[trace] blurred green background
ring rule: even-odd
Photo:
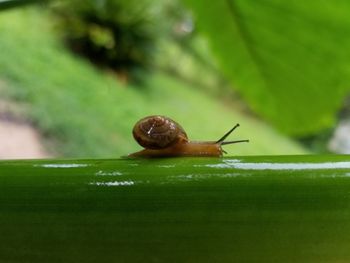
[[[254,155],[350,152],[349,96],[350,64],[350,4],[344,0],[328,1],[226,0],[215,1],[175,0],[138,1],[134,0],[94,0],[10,1],[2,0],[0,7],[0,158],[67,157],[118,157],[141,149],[132,138],[131,131],[136,120],[148,115],[159,114],[171,117],[183,126],[192,140],[216,140],[238,122],[242,125],[230,139],[251,139],[249,144],[232,145],[225,148],[229,155]]]

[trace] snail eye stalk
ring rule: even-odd
[[[217,141],[215,142],[221,144],[222,144],[227,137],[238,127],[241,126],[237,123],[234,127],[225,134]]]
[[[216,140],[216,144],[225,145],[244,142],[249,142],[249,140],[243,140],[229,141],[225,142],[224,140],[238,127],[241,125],[237,124],[225,134],[217,141]]]
[[[238,140],[236,141],[232,141],[222,142],[221,145],[225,145],[237,143],[245,142],[249,142],[249,140]]]
[[[215,142],[220,144],[223,143],[226,138],[238,127],[241,126],[237,123],[234,127],[225,134],[218,140]]]

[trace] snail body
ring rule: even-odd
[[[132,157],[165,157],[188,156],[196,156],[219,157],[223,155],[224,151],[222,148],[223,145],[241,142],[248,142],[248,140],[231,141],[227,142],[224,141],[229,134],[240,125],[238,124],[235,126],[221,138],[217,141],[189,141],[186,133],[182,127],[178,123],[167,117],[158,115],[144,117],[136,123],[133,129],[133,136],[138,143],[145,148],[138,152],[128,155]]]

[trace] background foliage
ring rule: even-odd
[[[147,114],[162,114],[169,115],[183,124],[194,139],[207,139],[216,138],[238,121],[243,126],[239,137],[251,139],[254,143],[248,149],[238,145],[233,152],[244,154],[299,153],[305,152],[304,148],[273,129],[301,138],[304,145],[320,152],[326,151],[329,138],[333,135],[338,112],[347,96],[349,73],[348,67],[349,34],[348,3],[340,0],[319,3],[294,1],[285,3],[275,0],[244,1],[222,0],[213,3],[184,0],[185,6],[175,0],[142,2],[114,0],[99,1],[95,0],[81,1],[53,0],[22,11],[1,13],[0,47],[3,52],[0,58],[0,86],[2,99],[13,101],[20,107],[28,108],[25,112],[26,117],[41,133],[57,155],[74,156],[106,156],[125,153],[137,148],[130,136],[130,130],[137,119]],[[7,9],[27,1],[1,1],[0,9]],[[350,111],[344,109],[340,118],[347,119]],[[269,124],[262,124],[261,116]]]
[[[93,62],[101,66],[110,68],[122,74],[126,74],[132,71],[148,68],[154,52],[157,37],[159,33],[154,28],[153,21],[148,20],[151,14],[150,1],[118,1],[114,0],[100,1],[91,0],[83,1],[74,0],[72,1],[59,1],[53,2],[52,8],[57,16],[61,31],[65,40],[73,51],[88,57]]]
[[[122,84],[113,72],[99,70],[73,55],[62,46],[50,23],[50,14],[33,9],[8,12],[0,16],[0,48],[3,52],[0,58],[0,69],[2,80],[0,86],[2,97],[17,102],[20,107],[24,107],[26,113],[35,126],[39,128],[46,139],[47,145],[55,155],[71,157],[114,157],[127,154],[141,148],[132,140],[131,130],[135,122],[146,115],[159,113],[171,116],[182,123],[191,139],[202,140],[215,140],[237,122],[241,122],[241,127],[233,137],[238,138],[251,138],[254,146],[240,145],[225,148],[230,154],[252,154],[303,153],[304,149],[279,134],[270,127],[256,119],[244,115],[239,110],[223,104],[192,86],[180,80],[161,72],[148,75],[143,85],[129,84]],[[259,134],[255,134],[258,126]]]

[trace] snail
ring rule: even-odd
[[[133,136],[138,143],[146,149],[130,154],[129,157],[164,157],[187,156],[196,156],[219,157],[226,153],[221,147],[224,145],[243,142],[247,142],[250,140],[224,141],[240,124],[237,124],[217,141],[189,141],[186,133],[182,127],[178,123],[167,117],[158,115],[144,117],[136,123],[133,129]]]

